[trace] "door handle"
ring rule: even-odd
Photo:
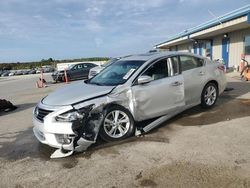
[[[177,81],[172,83],[171,82],[171,86],[178,86],[182,85],[182,83]]]
[[[206,72],[201,71],[200,70],[199,75],[203,76],[205,73]]]

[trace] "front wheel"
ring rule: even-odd
[[[118,106],[114,106],[110,108],[107,111],[100,129],[100,135],[102,139],[109,142],[112,141],[116,141],[124,139],[130,136],[134,133],[135,127],[135,125],[133,117],[130,112],[126,109],[122,107]]]
[[[218,89],[216,85],[217,84],[215,84],[211,82],[212,83],[208,83],[204,88],[202,92],[201,99],[201,106],[204,108],[209,108],[213,106],[216,102],[218,97]]]

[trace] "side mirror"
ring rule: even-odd
[[[150,82],[154,79],[152,77],[148,76],[141,76],[139,77],[137,82],[139,83],[137,84],[145,84]]]

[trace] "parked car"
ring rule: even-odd
[[[71,84],[61,88],[50,94],[39,102],[35,108],[33,114],[34,134],[40,142],[62,150],[61,154],[64,155],[66,151],[72,152],[85,150],[90,145],[95,142],[98,135],[106,141],[115,141],[124,139],[134,134],[136,129],[141,132],[147,132],[158,125],[160,121],[168,119],[177,114],[187,109],[200,104],[203,108],[210,108],[215,105],[218,97],[224,90],[226,86],[226,79],[223,65],[219,63],[215,63],[204,57],[189,53],[173,52],[156,52],[122,58],[106,68],[93,78],[85,81]],[[142,127],[138,122],[154,118],[158,118],[153,123]]]
[[[23,75],[23,70],[17,70],[15,74],[16,75]]]
[[[24,75],[30,74],[29,73],[30,70],[26,69],[27,70],[23,70],[22,73]]]
[[[54,68],[50,67],[46,67],[42,68],[44,73],[54,72]]]
[[[89,72],[90,69],[97,66],[96,64],[90,63],[79,63],[81,64],[76,64],[72,65],[66,70],[67,74],[69,80],[84,79],[88,78]],[[52,76],[53,80],[57,82],[58,81],[65,81],[65,77],[64,70],[60,71],[57,71],[52,74]]]
[[[97,66],[91,69],[90,69],[89,73],[88,78],[89,79],[95,76],[96,75],[102,70],[106,67],[110,65],[120,59],[121,58],[113,58],[111,59],[104,64]]]
[[[7,75],[10,76],[14,76],[16,72],[17,71],[12,71]]]
[[[36,70],[33,69],[29,71],[28,74],[36,74]]]
[[[42,73],[41,72],[41,68],[37,68],[39,69],[36,69],[36,74]]]
[[[1,75],[1,77],[5,77],[9,76],[10,71],[4,71]]]

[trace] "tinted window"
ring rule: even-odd
[[[86,63],[88,64],[84,64],[85,69],[86,68],[90,68],[96,66],[94,64]]]
[[[245,38],[244,47],[245,51],[245,55],[250,55],[250,36],[246,36]]]
[[[204,59],[196,58],[197,62],[197,66],[200,67],[204,65]]]
[[[163,60],[161,60],[155,63],[148,68],[143,74],[144,75],[146,75],[152,77],[154,81],[155,80],[161,79],[167,77],[168,77],[168,67],[167,60],[165,59]]]
[[[78,69],[83,69],[83,64],[79,64],[78,66],[77,64],[77,69],[80,70]]]
[[[71,68],[71,70],[77,70],[78,69],[78,65],[73,65]]]
[[[203,61],[197,58],[190,56],[180,56],[180,60],[181,66],[182,71],[184,71],[192,69],[199,67],[203,65]]]

